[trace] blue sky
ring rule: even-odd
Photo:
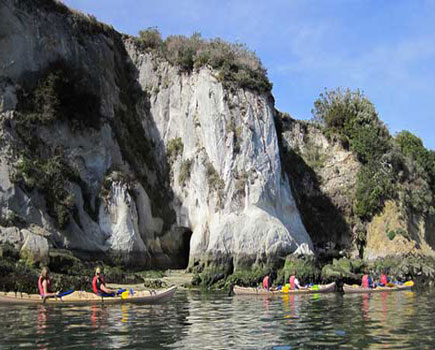
[[[245,43],[261,58],[274,85],[273,91],[278,109],[289,113],[297,119],[310,119],[314,101],[325,88],[348,87],[352,89],[361,88],[375,105],[381,118],[388,126],[393,134],[401,130],[408,130],[422,138],[425,146],[435,150],[435,20],[435,1],[427,0],[231,0],[63,0],[66,4],[83,12],[93,14],[101,21],[112,24],[118,31],[135,35],[141,29],[157,26],[164,37],[173,34],[190,35],[194,32],[200,32],[204,38],[220,37],[228,41]]]

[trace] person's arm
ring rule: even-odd
[[[116,293],[116,291],[111,289],[107,287],[106,286],[106,285],[102,283],[100,286],[100,290],[105,293],[107,294]]]
[[[300,284],[298,279],[296,278],[295,277],[295,281],[294,281],[296,289],[304,290],[308,290],[310,288],[302,287]]]

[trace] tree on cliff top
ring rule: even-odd
[[[366,163],[377,159],[389,149],[389,144],[391,137],[386,127],[379,118],[374,106],[370,101],[360,90],[352,91],[349,89],[343,90],[339,88],[335,90],[325,90],[314,103],[314,108],[312,112],[315,120],[319,122],[325,129],[325,133],[329,136],[337,136],[345,147],[350,149],[355,152],[362,163]]]

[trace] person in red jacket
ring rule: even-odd
[[[58,293],[53,293],[51,287],[51,283],[49,277],[49,272],[48,268],[44,267],[41,272],[40,277],[39,275],[38,286],[39,292],[42,298],[45,299],[49,297],[56,297]]]
[[[93,292],[98,295],[101,296],[112,296],[110,297],[116,296],[116,291],[106,287],[106,284],[103,272],[102,272],[100,267],[97,267],[96,270],[92,283]]]
[[[361,287],[366,288],[373,288],[373,281],[370,275],[369,275],[367,270],[366,270],[363,275],[362,280]]]
[[[389,281],[388,282],[388,278],[384,270],[381,271],[380,284],[381,286],[385,286],[387,285]]]
[[[263,278],[263,284],[262,282],[263,289],[269,290],[270,286],[270,277],[271,276],[267,275]]]
[[[301,286],[299,280],[297,279],[295,269],[294,271],[293,269],[292,274],[289,278],[290,290],[294,290],[299,289],[304,290],[309,289]]]

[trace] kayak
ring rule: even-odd
[[[178,287],[174,286],[165,290],[155,291],[137,291],[131,296],[126,296],[123,292],[123,297],[119,296],[113,297],[105,297],[97,296],[96,294],[84,291],[75,291],[69,294],[59,298],[48,298],[45,300],[45,304],[95,304],[99,303],[108,304],[131,303],[152,304],[166,301],[174,295],[177,288]],[[0,303],[27,304],[40,304],[44,302],[39,294],[31,294],[16,292],[0,292]]]
[[[344,293],[348,294],[351,293],[366,293],[387,292],[400,291],[404,291],[412,289],[413,285],[413,283],[411,284],[407,284],[390,286],[386,286],[384,287],[378,286],[375,288],[364,288],[357,285],[352,285],[344,284],[343,289]]]
[[[233,290],[236,295],[276,295],[299,294],[305,294],[326,293],[335,292],[336,286],[334,281],[332,283],[324,285],[319,285],[311,287],[308,289],[289,290],[288,292],[284,292],[281,290],[268,290],[260,288],[244,287],[239,286],[235,285]]]

